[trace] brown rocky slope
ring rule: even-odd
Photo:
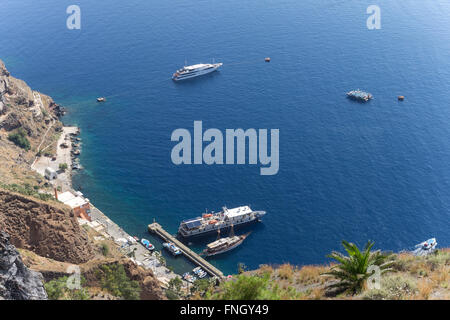
[[[5,231],[11,236],[11,241],[16,247],[30,250],[42,256],[56,260],[74,263],[82,263],[88,261],[93,255],[93,250],[85,231],[81,229],[76,219],[71,211],[61,206],[40,201],[36,199],[0,190],[0,230]]]
[[[30,169],[30,166],[33,161],[39,145],[41,145],[41,149],[56,141],[57,137],[60,133],[62,125],[58,118],[61,114],[61,108],[49,97],[31,89],[24,81],[17,79],[10,75],[3,62],[0,59],[0,183],[6,184],[17,183],[25,183],[36,184],[36,181],[42,181],[37,174]],[[31,146],[30,150],[26,150],[16,146],[8,139],[8,135],[19,129],[23,129],[26,133]],[[52,148],[48,147],[45,152],[49,152]]]

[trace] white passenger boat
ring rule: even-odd
[[[192,236],[199,235],[213,231],[240,225],[247,224],[252,222],[259,221],[261,217],[265,215],[266,211],[254,211],[248,206],[242,206],[236,208],[230,209],[223,207],[222,211],[215,213],[213,212],[204,214],[200,217],[198,217],[181,222],[178,231],[179,235],[186,238]]]
[[[212,64],[197,64],[189,66],[185,66],[182,68],[178,70],[173,74],[172,78],[174,81],[178,81],[196,77],[210,73],[215,71],[224,64],[220,63],[214,63]]]

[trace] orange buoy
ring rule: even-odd
[[[403,96],[398,96],[398,100],[401,101],[403,101],[405,97]]]

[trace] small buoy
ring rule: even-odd
[[[266,57],[265,60],[266,62],[270,62],[271,60],[271,58],[270,57]]]
[[[403,101],[405,97],[403,96],[398,96],[398,100],[401,101]]]

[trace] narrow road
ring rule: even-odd
[[[41,147],[45,140],[48,133],[55,123],[55,121],[53,118],[51,123],[43,136],[39,145],[37,148],[37,152],[39,153]],[[35,104],[38,103],[39,103],[41,109],[44,109],[42,100],[40,94],[37,92],[33,92]],[[36,156],[31,166],[32,169],[33,167],[36,162],[38,158],[38,156]],[[46,149],[48,147],[47,145]]]

